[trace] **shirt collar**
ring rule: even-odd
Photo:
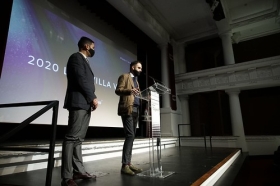
[[[87,57],[81,52],[78,53],[82,54],[85,59],[87,59]]]
[[[130,75],[133,79],[134,76],[130,71]]]

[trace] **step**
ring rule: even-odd
[[[48,154],[47,152],[35,152],[13,151],[0,151],[0,176],[22,172],[30,171],[47,168]],[[84,162],[95,161],[108,158],[119,157],[122,155],[122,151],[124,140],[112,140],[108,139],[103,141],[88,141],[83,143],[82,148],[83,160]],[[152,139],[147,138],[145,139],[135,139],[133,147],[133,154],[145,152],[149,151],[149,150],[152,145]],[[55,159],[54,166],[57,167],[61,166],[61,160],[62,144],[58,142],[55,147],[55,151],[54,156]],[[177,138],[161,138],[161,149],[172,147],[176,146]],[[17,145],[17,147],[31,148],[33,147],[48,148],[49,144],[36,144],[31,145],[25,144],[23,145]],[[154,139],[154,147],[156,147],[156,139]]]

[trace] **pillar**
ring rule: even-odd
[[[168,46],[167,42],[166,44],[164,44],[160,45],[161,53],[161,72],[162,72],[161,76],[162,82],[165,86],[169,87],[169,80],[168,63],[168,50],[167,52]],[[168,94],[164,94],[163,96],[162,94],[162,108],[170,108],[170,96]]]
[[[235,62],[233,50],[231,36],[232,36],[232,32],[231,31],[227,31],[222,33],[221,32],[220,37],[222,41],[223,49],[224,59],[225,65],[228,65],[235,64]]]
[[[244,131],[242,115],[241,108],[240,104],[239,97],[240,90],[228,90],[226,91],[229,96],[230,110],[231,119],[232,127],[232,132],[234,136],[238,136],[238,138],[237,143],[238,147],[242,148],[243,153],[244,152],[248,152],[247,144]]]

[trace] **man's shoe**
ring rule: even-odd
[[[125,165],[125,166],[121,168],[121,173],[124,174],[130,175],[133,176],[136,174],[130,169],[128,165]]]
[[[91,175],[87,172],[83,174],[81,173],[74,173],[73,176],[73,180],[82,179],[96,179],[96,176],[95,175]]]
[[[62,180],[61,185],[62,186],[78,186],[74,181],[73,179],[69,179],[67,180]]]
[[[135,167],[134,165],[130,164],[129,167],[133,172],[137,173],[141,173],[143,170],[143,169]]]

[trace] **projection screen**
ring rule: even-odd
[[[117,114],[117,106],[119,97],[114,93],[117,80],[120,74],[128,72],[130,62],[136,59],[136,54],[135,54],[113,42],[94,30],[72,17],[62,16],[61,11],[45,1],[39,0],[14,0],[11,15],[1,79],[0,80],[0,104],[9,103],[34,102],[40,101],[59,100],[59,109],[58,124],[63,125],[67,125],[68,115],[68,111],[63,108],[64,99],[67,83],[65,72],[67,61],[71,54],[78,51],[77,42],[81,36],[86,36],[94,40],[95,44],[95,56],[90,59],[90,64],[95,75],[96,92],[99,102],[99,106],[97,110],[92,112],[92,116],[90,126],[115,127],[122,127],[121,119]],[[43,107],[35,106],[37,107],[9,108],[0,109],[0,122],[15,123],[21,122],[28,117]],[[36,124],[50,124],[52,111],[48,112],[33,122]]]

